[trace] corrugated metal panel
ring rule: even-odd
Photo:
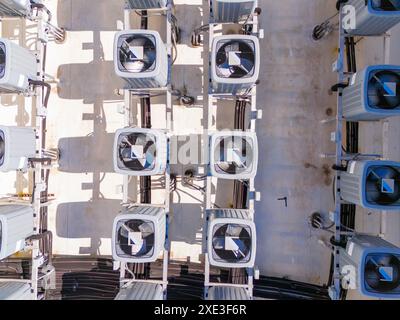
[[[11,282],[0,282],[0,301],[3,300],[32,300],[33,296],[31,292],[31,286],[27,283],[18,282],[14,282],[10,281]]]
[[[146,9],[161,8],[166,7],[167,1],[168,0],[128,0],[126,1],[128,8],[133,9]]]
[[[220,0],[213,0],[214,18],[216,22],[238,22],[243,20],[247,18],[253,11],[255,4],[255,0],[236,0],[232,1]]]
[[[8,17],[12,17],[25,16],[28,14],[30,6],[30,1],[28,0],[0,0],[0,16]]]
[[[218,300],[216,301],[234,300],[238,301],[245,300],[250,300],[249,296],[244,288],[236,287],[219,287],[215,286],[215,287],[210,288],[208,298],[208,300]]]
[[[163,300],[163,290],[161,285],[148,283],[135,283],[127,288],[121,289],[115,300]]]

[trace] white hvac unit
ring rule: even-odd
[[[31,10],[31,5],[30,0],[0,0],[0,16],[3,17],[22,17],[27,16],[30,14]]]
[[[343,90],[343,113],[345,118],[349,121],[361,121],[378,120],[394,116],[400,116],[400,66],[386,65],[378,65],[376,66],[370,66],[355,74],[351,80],[350,85]]]
[[[257,173],[258,163],[258,141],[256,133],[251,132],[231,131],[222,131],[211,134],[210,143],[210,169],[211,175],[218,178],[236,180],[242,180],[251,179],[255,177]]]
[[[349,240],[345,249],[341,249],[340,256],[340,266],[342,278],[342,286],[346,289],[356,289],[364,296],[377,298],[400,299],[400,249],[388,242],[378,237],[363,235],[357,235]]]
[[[0,260],[8,257],[24,249],[25,245],[25,240],[34,233],[33,221],[34,217],[33,209],[31,206],[19,205],[0,205]]]
[[[226,94],[239,95],[245,93],[255,85],[259,78],[260,66],[260,47],[259,40],[256,36],[242,35],[228,35],[216,37],[213,41],[211,56],[211,71],[212,89],[215,94]]]
[[[168,0],[126,0],[127,8],[134,10],[140,10],[155,9],[166,8],[168,3]]]
[[[7,172],[17,170],[26,170],[29,158],[35,157],[36,153],[36,135],[33,128],[0,126],[0,172]]]
[[[0,282],[0,301],[7,300],[35,300],[34,294],[32,293],[32,289],[30,284],[29,283],[19,282],[14,281],[10,280],[11,281],[4,282]]]
[[[232,209],[212,210],[208,212],[207,245],[207,249],[210,265],[225,268],[250,268],[254,267],[256,254],[256,228],[255,224],[252,220],[249,211],[245,210]]]
[[[162,286],[158,284],[141,282],[137,282],[122,288],[114,300],[119,300],[142,301],[159,301],[164,300],[163,294],[163,290]]]
[[[247,20],[249,16],[253,13],[255,9],[257,4],[257,0],[212,0],[212,9],[213,13],[214,21],[218,23],[234,23],[241,22]]]
[[[116,173],[134,176],[150,176],[164,174],[167,166],[168,150],[168,139],[166,135],[163,131],[150,129],[136,128],[125,128],[117,131],[115,136],[114,147],[114,168]]]
[[[251,300],[249,295],[246,289],[241,287],[237,287],[231,286],[228,287],[224,286],[214,286],[209,289],[208,293],[207,300],[220,301],[240,301]]]
[[[118,32],[115,37],[114,48],[114,64],[116,74],[127,82],[131,88],[135,89],[158,88],[167,86],[169,79],[169,72],[168,53],[166,47],[157,31],[143,30],[130,30]]]
[[[367,209],[384,210],[400,210],[400,163],[388,161],[353,161],[348,164],[347,172],[341,173],[340,181],[340,194],[342,199],[350,203],[362,206]]]
[[[112,245],[113,258],[117,261],[132,263],[148,263],[156,261],[164,248],[166,233],[166,214],[164,209],[157,207],[145,206],[126,209],[119,215],[115,218],[113,226]]]
[[[5,93],[20,93],[28,91],[29,87],[29,80],[38,80],[37,71],[37,60],[35,56],[31,51],[16,44],[7,39],[0,38],[0,92]]]
[[[378,36],[385,33],[400,22],[400,2],[397,0],[347,0],[346,5],[354,6],[355,12],[355,29],[350,29],[346,30],[348,34],[359,36]]]

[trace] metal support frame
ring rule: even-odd
[[[204,219],[203,242],[203,249],[205,269],[204,292],[204,298],[208,297],[210,287],[226,287],[245,288],[250,298],[253,299],[253,285],[255,268],[246,269],[248,275],[247,280],[247,284],[243,285],[216,283],[211,282],[210,277],[210,271],[211,267],[207,250],[207,245],[204,239],[206,239],[209,220],[208,211],[215,209],[212,200],[213,196],[212,191],[213,181],[215,178],[211,176],[210,171],[208,166],[207,171],[207,177],[205,181],[205,198],[203,218]],[[211,86],[211,78],[209,78],[208,100],[207,113],[207,135],[213,130],[213,119],[216,112],[217,105],[216,104],[218,100],[231,100],[233,103],[238,97],[231,94],[213,94]],[[261,119],[262,115],[261,111],[257,109],[257,89],[255,85],[246,95],[239,97],[249,100],[251,105],[251,115],[249,132],[256,132],[256,123],[258,119]],[[256,191],[255,186],[255,179],[250,179],[248,182],[249,187],[248,192],[249,192],[248,211],[252,220],[254,220],[255,212],[255,202],[259,196]],[[223,24],[215,22],[213,15],[212,4],[213,0],[209,0],[210,15],[209,26],[209,56],[211,56],[212,46],[213,40],[215,36],[215,27]],[[259,22],[257,13],[252,15],[245,24],[251,24],[253,27],[252,33],[259,36]],[[205,148],[209,148],[209,138],[205,144]],[[209,151],[206,153],[210,156]]]
[[[163,252],[163,275],[161,281],[155,280],[148,280],[127,278],[127,274],[130,273],[127,263],[120,263],[120,284],[121,288],[136,282],[162,285],[164,294],[164,299],[167,299],[168,271],[170,244],[168,233],[169,228],[170,204],[170,199],[171,191],[170,184],[171,180],[170,171],[170,165],[168,160],[166,171],[164,176],[165,180],[165,201],[163,205],[157,205],[147,204],[145,205],[161,207],[165,209],[167,224],[167,229],[165,242],[165,246]],[[133,89],[129,88],[124,88],[124,126],[129,128],[132,124],[131,113],[131,108],[134,97],[147,97],[154,93],[161,94],[165,93],[166,115],[166,126],[165,130],[169,136],[172,130],[172,88],[170,84],[164,88]],[[171,72],[172,64],[172,38],[171,21],[173,6],[170,0],[166,8],[153,9],[151,12],[158,12],[166,14],[166,39],[165,43],[167,47],[167,51],[169,58],[169,72]],[[130,177],[125,175],[123,178],[123,206],[143,206],[144,204],[137,203],[129,201],[129,181]],[[126,8],[124,10],[124,29],[127,30],[131,29],[130,14],[133,10]]]

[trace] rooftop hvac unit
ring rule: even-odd
[[[7,39],[0,38],[0,92],[5,93],[19,93],[28,91],[29,87],[29,80],[38,80],[37,71],[37,60],[35,56],[31,51],[16,44]]]
[[[220,36],[215,38],[212,45],[211,70],[212,88],[214,93],[239,95],[244,93],[253,87],[259,78],[260,62],[260,47],[258,38],[254,36],[244,35],[229,35],[225,36]]]
[[[230,209],[224,210],[214,210],[209,212],[208,230],[207,235],[207,248],[210,264],[217,267],[236,268],[249,268],[254,267],[256,252],[256,228],[248,211],[244,210]]]
[[[150,176],[164,174],[167,165],[168,141],[166,134],[163,132],[158,130],[137,128],[124,128],[126,129],[121,129],[116,132],[114,144],[114,166],[115,172],[126,175],[137,176]]]
[[[20,282],[16,282],[11,280],[7,282],[0,282],[0,301],[7,300],[34,300],[35,298],[31,290],[31,285],[27,283]]]
[[[8,257],[24,249],[25,245],[25,240],[33,234],[33,219],[34,217],[33,208],[29,206],[19,205],[0,205],[0,260]]]
[[[340,188],[341,198],[346,201],[363,207],[368,209],[385,210],[400,210],[400,163],[387,161],[354,161],[349,163],[347,172],[341,173]]]
[[[342,286],[347,289],[358,289],[362,295],[370,297],[396,299],[400,299],[400,249],[388,242],[378,237],[363,235],[357,236],[349,240],[347,244],[346,250],[341,249],[340,262],[341,273],[343,277],[342,282]]]
[[[168,0],[127,0],[126,2],[129,9],[141,10],[152,9],[164,8],[167,7]]]
[[[384,65],[379,66],[369,66],[360,72],[355,74],[349,86],[344,89],[343,94],[343,109],[344,117],[350,121],[360,121],[377,120],[400,115],[400,66]]]
[[[255,177],[257,173],[258,161],[258,142],[256,134],[251,132],[226,131],[211,134],[210,145],[210,169],[212,176],[219,178],[236,180],[241,179],[250,179]]]
[[[239,22],[244,21],[253,13],[255,9],[257,4],[257,0],[212,0],[212,6],[214,21],[218,23],[235,23]]]
[[[250,297],[248,293],[245,288],[239,287],[224,287],[214,286],[209,289],[208,294],[207,300],[222,301],[226,301],[230,300],[241,301],[250,300]]]
[[[0,16],[3,17],[21,17],[29,15],[29,14],[31,10],[31,5],[30,0],[0,0]]]
[[[128,286],[129,287],[122,288],[114,300],[123,300],[140,301],[138,300],[145,301],[153,301],[151,300],[157,301],[164,300],[163,293],[163,289],[161,285],[152,283],[148,283],[138,282],[139,283],[134,283]]]
[[[354,7],[356,12],[355,21],[355,29],[346,30],[349,34],[357,36],[378,36],[383,34],[400,22],[400,0],[348,0],[346,4]]]
[[[112,248],[114,260],[123,262],[134,263],[148,263],[156,261],[164,246],[166,234],[166,214],[164,209],[156,207],[147,206],[145,207],[136,207],[129,209],[125,209],[120,215],[115,218],[113,228]]]
[[[168,57],[167,49],[158,32],[146,30],[129,30],[118,32],[115,37],[114,50],[114,59],[115,71],[117,75],[127,81],[131,88],[137,89],[156,88],[165,87],[168,83],[169,74]]]
[[[26,170],[28,163],[28,159],[36,156],[36,135],[33,128],[19,127],[12,127],[0,126],[0,171],[5,172],[17,170]]]

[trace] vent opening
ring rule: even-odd
[[[387,166],[374,166],[368,169],[366,184],[366,197],[368,202],[372,204],[385,205],[393,205],[397,204],[400,200],[400,173],[398,169],[393,167]]]
[[[368,88],[368,102],[370,107],[378,109],[382,109],[391,110],[400,108],[400,71],[382,70],[384,71],[376,71],[372,72],[369,79]]]
[[[370,291],[381,293],[399,292],[400,286],[400,262],[399,257],[392,254],[376,254],[371,254],[367,255],[365,263],[365,286],[369,292]]]
[[[400,0],[371,0],[371,6],[374,10],[379,11],[400,11]]]

